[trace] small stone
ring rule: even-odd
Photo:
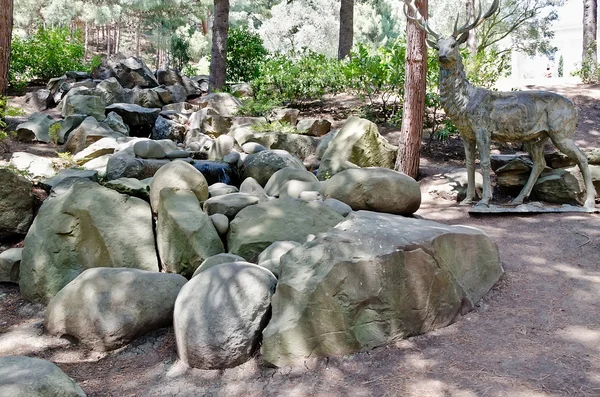
[[[226,234],[229,228],[229,220],[226,215],[218,213],[211,215],[210,218],[214,226],[218,233],[218,234],[222,236]]]
[[[154,141],[150,140],[146,140],[142,141],[139,141],[134,144],[133,149],[136,156],[146,159],[161,159],[166,157],[165,152],[161,145]]]

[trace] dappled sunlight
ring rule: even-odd
[[[570,326],[558,332],[559,337],[567,341],[581,344],[587,348],[593,350],[600,352],[600,329],[594,330],[580,326]]]

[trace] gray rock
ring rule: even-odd
[[[309,202],[310,201],[323,201],[322,194],[318,191],[313,191],[307,190],[309,191],[303,191],[298,195],[298,199]]]
[[[82,151],[94,143],[105,137],[110,137],[117,138],[126,136],[117,132],[106,125],[98,122],[95,118],[90,116],[85,119],[77,128],[70,133],[65,145],[64,150],[72,154],[76,154]]]
[[[365,119],[361,119],[353,116],[348,119],[341,130],[331,141],[321,159],[321,163],[317,175],[320,180],[324,180],[346,169],[361,167],[374,167],[393,168],[395,163],[397,152],[397,147],[389,144],[387,140],[380,135],[375,124]]]
[[[24,152],[14,152],[12,156],[11,155],[10,165],[16,169],[25,173],[30,177],[34,179],[46,178],[54,176],[57,172],[54,166],[52,159],[31,154]]]
[[[227,263],[240,262],[245,262],[245,259],[237,255],[226,253],[221,253],[208,258],[197,268],[192,277],[196,277],[198,274],[215,266]]]
[[[0,282],[6,282],[18,284],[19,282],[20,269],[20,265],[22,258],[22,254],[23,248],[12,248],[7,250],[0,253]]]
[[[132,132],[146,129],[146,130],[150,131],[154,125],[160,112],[160,108],[146,108],[135,104],[121,103],[116,103],[106,107],[106,113],[109,113],[113,111],[122,117],[123,121],[129,126]]]
[[[234,150],[232,150],[232,151],[224,156],[223,157],[223,162],[234,165],[236,165],[240,162],[241,158],[240,153]],[[210,158],[210,153],[209,156]]]
[[[80,151],[73,156],[74,160],[80,163],[88,161],[95,158],[103,156],[108,154],[112,154],[118,149],[122,142],[122,138],[115,136],[109,136],[100,139],[90,145],[84,149]]]
[[[163,268],[168,272],[181,274],[186,277],[191,277],[198,266],[208,257],[224,252],[223,244],[208,215],[202,212],[199,202],[194,193],[188,190],[176,190],[165,188],[160,191],[160,200],[158,209],[157,234],[157,246]]]
[[[225,215],[218,213],[211,215],[210,218],[215,228],[220,236],[225,236],[227,233],[229,229],[229,219]]]
[[[83,163],[82,168],[90,170],[94,170],[98,172],[99,177],[102,178],[106,177],[107,173],[107,168],[108,162],[113,155],[107,154],[93,159]]]
[[[192,104],[188,102],[179,102],[177,103],[167,104],[162,107],[162,111],[175,111],[175,112],[189,115],[200,110],[200,106]]]
[[[92,77],[103,80],[114,76],[124,88],[133,88],[137,86],[143,88],[150,88],[158,86],[158,82],[150,70],[140,59],[134,57],[124,58],[120,58],[118,54],[116,57],[103,60],[101,65],[92,71]]]
[[[109,181],[104,184],[105,187],[112,189],[120,193],[140,198],[146,201],[149,201],[149,184],[134,178],[120,178],[113,180]]]
[[[165,105],[166,104],[172,104],[174,101],[172,96],[169,90],[168,90],[164,87],[157,87],[152,89],[158,96],[160,100],[161,104]]]
[[[321,138],[318,144],[316,149],[316,153],[318,160],[321,160],[323,157],[332,140],[336,137],[339,132],[339,130],[335,130],[330,132]]]
[[[269,246],[263,251],[259,254],[258,259],[258,264],[260,265],[264,262],[271,260],[275,260],[280,261],[281,257],[291,250],[302,245],[298,242],[294,241],[276,241]]]
[[[170,69],[157,69],[156,74],[157,80],[159,84],[168,86],[178,84],[182,85],[182,78],[180,74],[176,70]]]
[[[140,180],[154,176],[160,168],[170,163],[170,161],[166,159],[144,159],[134,157],[133,152],[124,151],[115,154],[110,157],[106,163],[106,180],[113,180],[121,178],[135,178]]]
[[[253,91],[251,85],[247,83],[238,83],[240,84],[235,84],[231,86],[231,91],[232,95],[238,98],[247,98],[252,96],[253,95]]]
[[[535,196],[540,200],[547,202],[565,204],[583,204],[585,197],[585,188],[582,180],[573,175],[579,171],[573,169],[574,173],[561,169],[557,169],[543,174],[536,182],[533,189]]]
[[[248,177],[241,184],[239,189],[240,193],[244,193],[252,195],[258,197],[259,201],[267,201],[270,199],[264,190],[264,189],[253,177]]]
[[[106,105],[110,105],[114,103],[120,103],[124,102],[124,93],[123,88],[116,78],[112,77],[102,81],[97,85],[95,89],[105,101]]]
[[[51,108],[54,104],[54,100],[53,95],[49,89],[40,89],[30,94],[27,94],[27,102],[31,104],[36,110],[41,111]]]
[[[162,109],[163,103],[158,93],[155,89],[140,89],[136,86],[131,93],[133,97],[133,104],[138,105],[145,108],[157,108]]]
[[[44,201],[25,239],[21,269],[20,290],[24,298],[33,301],[47,302],[61,289],[86,269],[97,267],[129,267],[152,271],[158,271],[151,212],[148,204],[142,200],[121,194],[92,182],[76,182],[68,192]]]
[[[208,156],[208,160],[216,160],[220,161],[228,154],[232,151],[235,145],[235,141],[233,137],[226,135],[222,135],[217,137],[214,142],[209,151]]]
[[[248,142],[246,143],[245,143],[241,146],[243,151],[246,153],[251,154],[255,154],[268,149],[264,146],[258,143],[254,142]]]
[[[290,180],[284,184],[280,190],[279,195],[280,198],[298,198],[302,192],[309,191],[316,191],[321,193],[323,191],[324,187],[321,182],[310,182],[298,180]]]
[[[208,199],[208,185],[204,176],[192,165],[182,161],[174,161],[164,166],[157,171],[154,176],[150,188],[151,205],[154,212],[158,212],[160,197],[160,191],[165,188],[169,188],[177,190],[187,190],[193,192],[200,204]]]
[[[303,119],[299,121],[296,126],[297,130],[301,133],[312,136],[319,137],[326,135],[330,131],[331,127],[331,123],[327,120],[323,119],[316,119]]]
[[[274,109],[269,118],[273,121],[277,121],[283,123],[287,123],[295,127],[298,121],[298,117],[300,112],[298,109],[288,108],[278,108]]]
[[[319,184],[318,178],[312,173],[303,169],[288,167],[279,170],[271,176],[265,186],[265,192],[270,196],[279,196],[284,185],[288,182],[293,180],[296,181],[300,181]],[[298,198],[297,194],[294,198]],[[319,188],[314,190],[320,190]]]
[[[133,149],[136,156],[146,159],[162,159],[166,157],[165,151],[160,144],[155,141],[151,140],[146,140],[142,141],[139,141],[134,144]]]
[[[275,172],[287,167],[295,168],[301,170],[305,170],[305,168],[301,161],[287,152],[282,150],[267,150],[254,154],[248,155],[244,162],[241,172],[244,179],[250,177],[254,178],[261,186],[264,186]]]
[[[343,202],[339,200],[332,198],[327,198],[323,203],[334,210],[340,214],[345,217],[351,213],[352,212],[352,208],[350,206]]]
[[[40,142],[48,143],[52,141],[49,135],[49,130],[52,125],[56,123],[56,122],[51,116],[40,113],[34,113],[29,117],[27,122],[19,124],[16,129],[16,138],[21,141],[32,141],[36,140]]]
[[[62,123],[61,128],[57,135],[58,135],[57,143],[64,144],[68,137],[70,133],[74,130],[83,122],[86,117],[85,115],[75,114],[67,116]]]
[[[297,134],[292,134],[284,132],[257,132],[246,126],[231,128],[229,135],[233,136],[242,148],[248,143],[257,143],[269,149],[277,149],[284,150],[297,157],[303,159],[315,154],[319,142],[318,138]],[[255,149],[248,147],[242,150],[254,151]]]
[[[74,380],[69,377],[57,366],[51,362],[41,359],[22,356],[6,356],[0,358],[0,395],[8,397],[47,397],[51,396],[62,397],[85,397],[86,395],[81,388]]]
[[[96,95],[89,89],[83,87],[79,90],[71,89],[67,95],[63,98],[61,115],[65,118],[70,115],[77,114],[81,114],[94,117],[99,121],[105,120],[105,115],[106,101],[100,96]]]
[[[185,159],[189,157],[190,153],[184,150],[173,150],[166,153],[166,158],[171,160],[176,159]]]
[[[327,231],[344,219],[341,215],[328,207],[319,203],[288,199],[276,199],[247,207],[240,211],[230,225],[227,241],[229,252],[243,257],[250,261],[254,261],[263,250],[276,241],[295,241],[300,243],[304,242],[308,234],[315,234]]]
[[[466,197],[468,177],[466,168],[458,168],[423,179],[419,181],[422,191],[435,198],[440,198],[453,201],[461,201]],[[481,173],[476,172],[475,179],[476,194],[481,197],[483,182]]]
[[[210,107],[217,111],[219,115],[228,117],[235,116],[242,104],[241,104],[240,100],[230,94],[226,93],[213,93],[201,98],[197,103],[202,107]]]
[[[184,102],[187,99],[188,95],[187,90],[181,85],[174,85],[170,86],[165,87],[169,92],[170,93],[174,103]]]
[[[186,76],[182,76],[182,85],[185,89],[187,93],[187,96],[193,96],[193,97],[202,95],[204,91],[202,89],[200,85],[195,81],[191,79]]]
[[[95,350],[107,351],[116,349],[127,344],[136,338],[157,329],[171,326],[175,301],[180,290],[187,281],[184,276],[124,268],[96,268],[86,270],[68,284],[50,301],[45,314],[44,327],[50,334],[60,336],[68,335],[75,338],[81,343]]]
[[[243,193],[233,193],[212,197],[205,201],[203,207],[204,211],[209,215],[218,214],[222,214],[226,216],[231,220],[237,215],[237,213],[248,206],[257,204],[260,200],[256,196]]]
[[[66,181],[67,179],[70,180],[70,185],[78,181],[83,181],[88,180],[94,182],[98,182],[98,172],[94,170],[84,170],[73,168],[65,169],[58,172],[58,174],[50,178],[45,179],[40,182],[40,185],[48,192],[58,185]]]
[[[282,256],[277,291],[272,300],[273,316],[263,334],[262,357],[269,365],[282,366],[303,358],[350,354],[384,345],[400,338],[419,334],[448,325],[456,320],[458,315],[471,309],[498,280],[503,273],[497,248],[493,241],[481,231],[471,227],[455,226],[385,214],[362,211],[352,214],[336,227]]]
[[[26,234],[34,218],[34,197],[32,193],[32,183],[24,178],[16,174],[7,168],[0,168],[0,239],[20,235]]]
[[[109,127],[114,131],[127,136],[129,135],[130,131],[129,127],[125,123],[121,116],[114,112],[110,112],[107,117],[102,123]]]
[[[419,209],[421,202],[421,195],[419,184],[412,178],[402,173],[389,169],[372,167],[374,168],[348,169],[336,174],[326,183],[323,193],[324,198],[335,198],[349,205],[354,210],[369,210],[404,215],[412,214]]]
[[[264,268],[245,262],[235,262],[212,267],[201,272],[189,281],[182,289],[175,304],[174,321],[174,328],[179,358],[186,364],[194,368],[209,369],[222,369],[237,366],[250,359],[258,348],[262,330],[267,322],[271,297],[275,289],[277,281],[273,274]]]
[[[210,197],[214,197],[232,193],[237,193],[240,191],[237,187],[223,183],[214,183],[208,187]]]

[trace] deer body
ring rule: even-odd
[[[555,93],[540,91],[496,92],[472,86],[466,78],[458,46],[467,40],[469,30],[474,28],[498,10],[498,0],[494,1],[489,11],[481,19],[481,11],[473,23],[458,29],[448,38],[440,37],[428,26],[426,20],[418,12],[413,0],[404,0],[406,15],[428,33],[434,40],[428,39],[428,44],[438,51],[440,70],[440,91],[441,103],[447,115],[457,127],[463,140],[468,176],[467,196],[462,204],[471,204],[475,198],[475,153],[479,150],[483,181],[483,193],[479,205],[488,205],[492,197],[490,174],[490,144],[491,140],[505,142],[523,142],[533,161],[533,169],[526,184],[518,196],[513,200],[513,204],[521,204],[530,194],[537,179],[545,167],[543,148],[549,138],[557,148],[577,163],[582,173],[586,190],[585,208],[594,209],[595,192],[586,157],[575,144],[573,138],[578,120],[578,111],[569,99]],[[414,16],[408,16],[408,8],[412,11]]]

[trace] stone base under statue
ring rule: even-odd
[[[482,205],[476,205],[469,210],[469,214],[508,214],[531,213],[600,213],[600,208],[588,209],[583,207],[566,204],[553,204],[538,202],[531,202],[515,206],[505,205],[498,205],[492,204],[488,206]]]

